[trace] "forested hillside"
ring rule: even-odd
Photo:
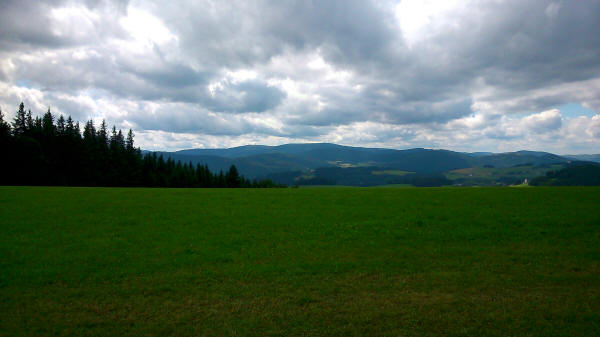
[[[600,164],[587,162],[575,162],[568,166],[559,170],[548,171],[545,176],[541,176],[536,178],[531,181],[531,185],[538,186],[596,186],[600,185]]]

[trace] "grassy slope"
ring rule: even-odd
[[[600,188],[528,188],[365,189],[355,188],[243,190],[42,188],[0,187],[0,336],[47,335],[417,335],[540,335],[591,336],[600,332]]]

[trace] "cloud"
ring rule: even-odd
[[[263,112],[274,108],[279,105],[282,100],[285,96],[285,93],[276,87],[268,85],[268,83],[258,80],[251,80],[235,83],[226,80],[226,81],[216,83],[210,90],[210,97],[205,104],[210,110],[218,112],[233,112],[237,113],[246,112]]]
[[[59,0],[49,1],[30,1],[8,0],[0,3],[0,18],[2,29],[0,36],[0,46],[2,50],[34,50],[41,47],[55,49],[79,45],[84,45],[97,40],[115,36],[120,36],[123,32],[113,19],[124,13],[128,5],[128,1],[84,1],[80,2]]]
[[[526,129],[530,130],[537,133],[543,133],[559,129],[562,125],[562,117],[558,109],[553,109],[530,115],[526,117],[522,118],[522,123]]]
[[[242,142],[336,141],[354,145],[448,147],[455,149],[494,150],[521,146],[583,151],[598,145],[597,119],[588,116],[584,127],[582,120],[563,118],[557,108],[573,101],[600,112],[600,65],[600,35],[594,33],[600,21],[600,2],[592,0],[572,2],[543,0],[519,1],[348,0],[343,2],[297,1],[258,2],[250,1],[99,1],[49,0],[45,1],[2,1],[0,12],[0,106],[11,113],[22,99],[37,112],[48,108],[80,118],[106,119],[112,124],[135,128],[151,146],[173,148],[182,144],[179,133],[189,145],[236,144]],[[548,144],[552,138],[566,144],[564,148]],[[161,141],[148,141],[153,134]]]

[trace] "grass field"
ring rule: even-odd
[[[384,188],[270,189],[242,190],[0,187],[0,336],[79,335],[110,336],[134,335],[345,336],[440,336],[600,336],[600,188]]]

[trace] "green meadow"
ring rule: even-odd
[[[0,187],[0,336],[146,336],[552,336],[600,336],[600,188],[335,188],[279,189],[187,189]]]

